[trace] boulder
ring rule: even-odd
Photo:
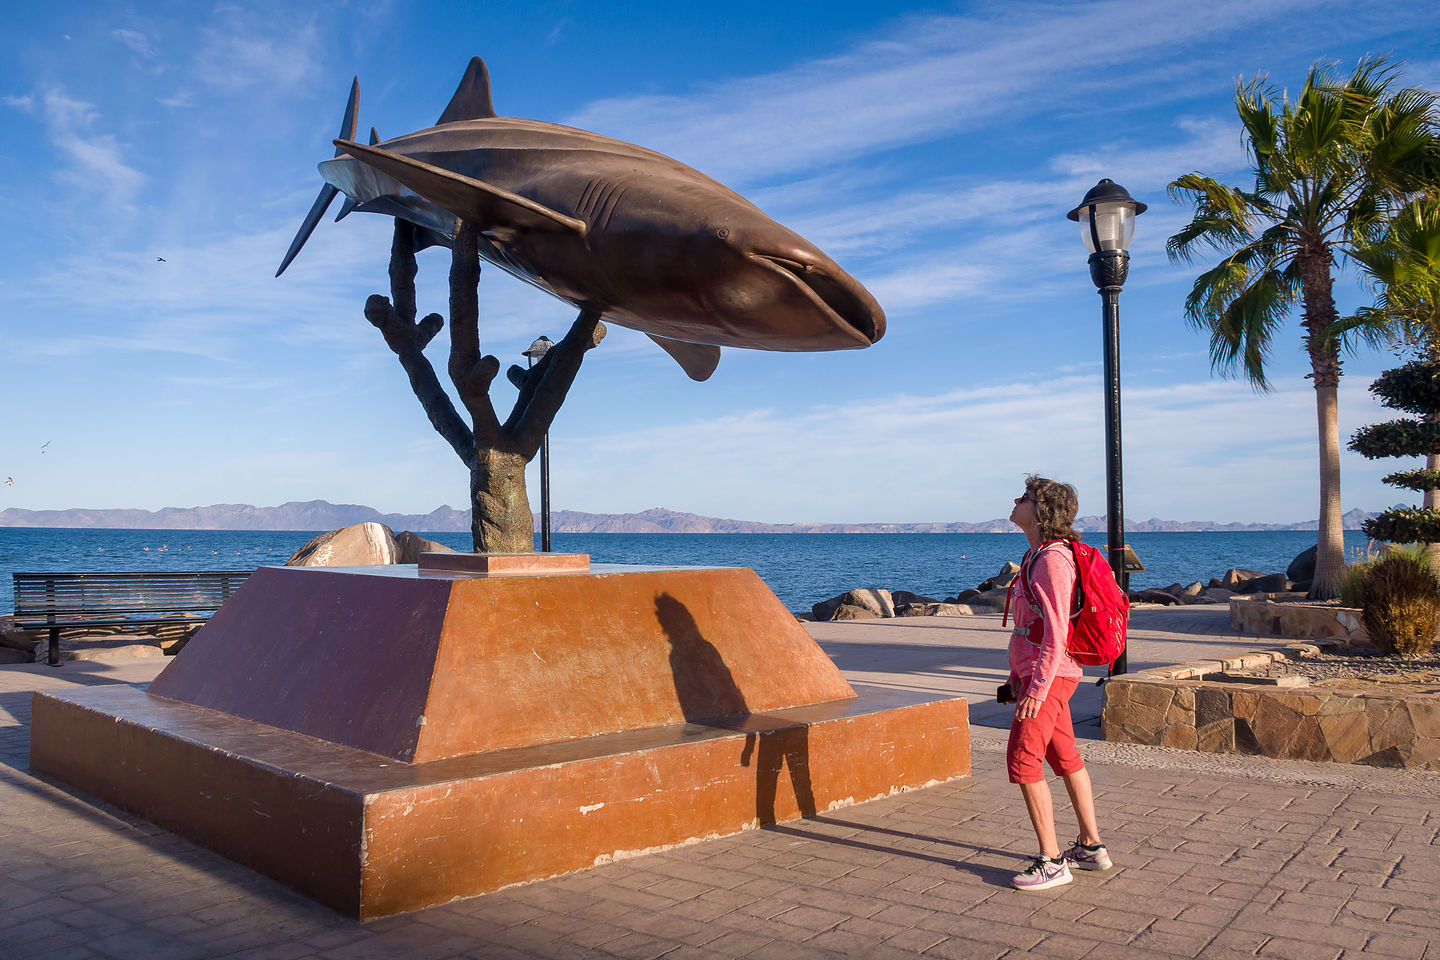
[[[936,616],[941,617],[966,616],[974,614],[971,608],[965,605],[945,602],[929,602],[925,603],[912,603],[896,606],[896,617]]]
[[[0,647],[8,648],[28,652],[32,651],[36,643],[47,636],[46,631],[29,631],[20,629],[15,623],[13,615],[0,616]]]
[[[969,600],[980,595],[981,591],[974,589],[967,589],[959,592],[954,599],[955,603],[963,604],[968,603]]]
[[[1236,594],[1232,591],[1222,587],[1209,587],[1200,594],[1196,601],[1202,603],[1228,603],[1231,598]]]
[[[812,614],[817,621],[861,618],[853,615],[839,616],[837,614],[841,606],[850,606],[870,612],[871,617],[890,618],[896,615],[894,602],[889,591],[884,589],[856,589],[821,602],[812,605]]]
[[[397,563],[405,564],[418,563],[420,554],[424,552],[456,552],[451,548],[435,541],[427,539],[411,531],[405,531],[395,536],[397,548]]]
[[[1245,569],[1232,568],[1226,571],[1218,584],[1212,582],[1212,586],[1221,586],[1233,590],[1237,588],[1239,584],[1251,579],[1263,576],[1263,572]]]
[[[1201,582],[1196,581],[1184,587],[1179,596],[1182,601],[1187,602],[1194,602],[1203,592],[1206,588]]]
[[[984,581],[978,585],[977,589],[982,592],[998,588],[1006,588],[1020,573],[1020,566],[1012,561],[1007,561],[996,575]]]
[[[1283,573],[1256,576],[1243,581],[1235,588],[1236,592],[1244,594],[1286,592],[1289,588],[1289,582]]]
[[[964,604],[972,608],[972,611],[1001,612],[1005,607],[1008,590],[1000,588],[996,588],[987,591],[981,592],[972,597],[965,599]]]
[[[869,607],[848,603],[842,603],[834,611],[828,619],[832,621],[843,621],[881,618],[880,614]]]
[[[1131,591],[1129,595],[1132,602],[1167,605],[1175,605],[1180,603],[1179,599],[1166,591],[1155,589],[1149,589],[1138,591]]]
[[[1289,565],[1285,573],[1286,577],[1292,581],[1308,581],[1313,579],[1316,564],[1317,546],[1312,545],[1295,557]]]
[[[321,534],[304,545],[286,561],[286,566],[315,566],[336,567],[398,563],[398,550],[395,536],[387,526],[374,522],[365,522]]]
[[[927,604],[939,602],[933,598],[917,594],[903,590],[896,590],[891,592],[892,601],[896,608],[898,616],[898,608],[904,604],[914,604],[916,603]]]

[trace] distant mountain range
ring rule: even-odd
[[[470,513],[444,506],[423,515],[383,514],[372,507],[315,500],[262,508],[246,504],[223,504],[186,508],[169,507],[156,511],[134,509],[0,510],[0,527],[261,530],[325,531],[367,521],[381,522],[397,531],[438,532],[467,531],[470,527]],[[1005,518],[979,522],[781,524],[714,518],[655,507],[636,514],[595,514],[564,510],[552,512],[552,531],[564,533],[999,533],[1016,531]],[[1318,529],[1317,520],[1286,524],[1234,523],[1152,519],[1125,522],[1130,532],[1247,532]],[[1354,509],[1343,515],[1344,529],[1356,529],[1375,513]],[[1104,516],[1081,517],[1074,526],[1081,532],[1105,531]]]

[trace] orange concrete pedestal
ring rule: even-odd
[[[31,767],[146,817],[361,920],[394,914],[594,865],[607,859],[825,810],[970,773],[966,702],[852,687],[751,570],[596,567],[589,573],[479,578],[418,573],[415,567],[261,568],[145,692],[115,686],[34,698]]]

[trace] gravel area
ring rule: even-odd
[[[1381,683],[1440,683],[1440,655],[1434,651],[1423,657],[1412,659],[1383,656],[1377,652],[1361,650],[1348,650],[1342,653],[1327,653],[1276,664],[1287,668],[1284,672],[1306,676],[1316,685],[1331,681],[1360,679]]]

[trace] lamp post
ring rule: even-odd
[[[1108,179],[1102,179],[1067,216],[1070,220],[1079,222],[1089,257],[1090,274],[1103,303],[1106,449],[1108,557],[1118,585],[1128,592],[1128,574],[1125,568],[1122,477],[1118,305],[1118,298],[1128,273],[1129,254],[1127,249],[1133,234],[1135,216],[1147,210],[1147,205],[1134,200],[1123,187]],[[1112,667],[1112,673],[1126,673],[1126,656],[1123,652]]]
[[[550,498],[548,460],[548,429],[542,437],[540,452],[541,463],[541,552],[551,552]],[[527,358],[527,369],[532,368],[535,362],[543,357],[554,344],[544,335],[533,342],[523,355]]]

